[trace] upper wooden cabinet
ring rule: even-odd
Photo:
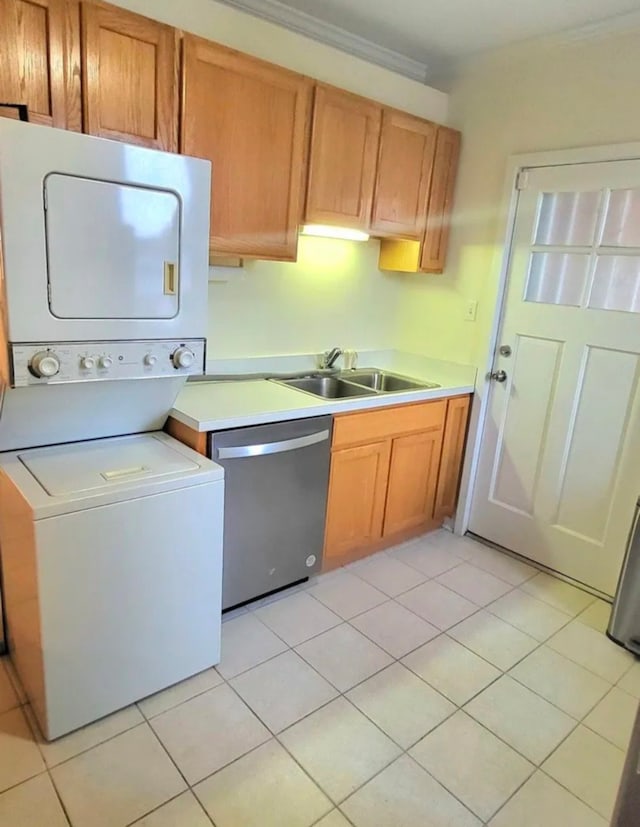
[[[436,141],[437,126],[427,121],[393,110],[384,110],[371,226],[371,231],[376,234],[416,239],[421,239],[424,233]]]
[[[369,228],[375,179],[382,110],[380,106],[371,101],[331,87],[317,85],[315,91],[305,217],[307,223],[329,224],[365,230]]]
[[[76,130],[81,130],[79,6],[72,0],[0,0],[0,101],[27,104],[30,120],[34,123]],[[0,110],[3,115],[13,116],[9,110]]]
[[[435,158],[427,216],[427,222],[421,257],[421,269],[425,272],[441,273],[444,269],[448,244],[453,197],[458,166],[460,147],[460,133],[450,128],[439,127],[437,136]]]
[[[381,240],[379,263],[380,269],[408,272],[442,273],[445,267],[454,192],[460,149],[460,132],[446,127],[438,127],[431,185],[426,216],[426,225],[424,234],[420,240],[394,239],[385,239]]]
[[[311,79],[98,0],[0,0],[0,101],[27,105],[32,122],[66,128],[153,148],[207,158],[213,161],[210,248],[213,257],[244,257],[290,261],[296,260],[298,231],[301,223],[327,224],[363,230],[381,238],[380,269],[410,272],[443,272],[460,142],[458,132],[333,87]],[[18,117],[14,110],[0,108],[0,116]]]
[[[169,151],[177,151],[178,56],[177,32],[169,26],[113,6],[83,2],[81,12],[82,27],[83,95],[84,131],[90,134]]]
[[[292,260],[296,259],[298,227],[302,217],[302,198],[304,193],[307,134],[312,85],[307,78],[205,40],[185,34],[183,45],[183,82],[181,115],[181,152],[212,160],[211,252],[269,259]]]

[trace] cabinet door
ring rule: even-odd
[[[384,524],[384,537],[431,522],[435,498],[442,441],[442,430],[438,429],[395,438],[392,445],[391,457]]]
[[[0,101],[27,104],[29,111],[30,122],[75,130],[81,130],[79,5],[71,0],[0,0],[0,53],[2,57],[0,75]],[[16,113],[2,109],[0,113],[12,117]]]
[[[369,228],[382,114],[381,107],[370,101],[333,88],[317,85],[315,91],[309,171],[305,218],[307,223],[329,224],[365,230]]]
[[[270,259],[296,260],[298,226],[301,220],[308,119],[312,86],[307,78],[193,36],[185,36],[183,46],[183,90],[181,132],[181,151],[212,160],[211,252]]]
[[[367,545],[381,538],[390,453],[390,442],[386,441],[337,451],[332,454],[325,540],[325,567],[340,559],[350,551]]]
[[[435,158],[427,216],[426,229],[421,258],[421,271],[441,273],[444,269],[448,244],[453,197],[457,172],[460,146],[460,133],[449,128],[439,127],[437,136]]]
[[[385,110],[383,118],[371,228],[374,233],[420,240],[424,232],[435,147],[437,128],[434,124],[401,112]]]
[[[469,396],[448,399],[447,412],[434,510],[434,519],[440,521],[447,517],[453,516],[457,502],[462,462],[464,451],[470,401]]]
[[[83,96],[84,131],[90,134],[169,151],[177,151],[177,33],[169,26],[113,6],[83,2],[82,10]]]

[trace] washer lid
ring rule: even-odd
[[[50,496],[63,496],[108,489],[136,481],[147,481],[170,475],[198,471],[198,465],[168,445],[152,436],[135,436],[119,440],[99,440],[93,443],[86,443],[55,446],[20,454],[18,458]]]

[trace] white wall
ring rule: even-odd
[[[507,157],[518,153],[640,141],[640,107],[637,102],[640,77],[640,31],[568,43],[551,39],[507,49],[470,63],[451,84],[450,121],[463,133],[463,148],[455,205],[456,222],[451,240],[447,270],[443,276],[411,276],[406,279],[399,311],[398,341],[401,347],[435,356],[484,366],[497,294],[497,277],[504,230],[498,212],[503,193]],[[467,322],[463,319],[465,304],[470,298],[479,300],[478,322]]]
[[[301,236],[296,264],[246,261],[243,269],[213,268],[214,277],[228,278],[228,282],[210,282],[208,348],[209,356],[214,358],[304,352],[321,352],[335,345],[345,348],[368,349],[394,347],[396,335],[396,312],[403,287],[401,279],[396,275],[383,274],[377,269],[378,241],[372,240],[366,243],[305,237]]]
[[[396,330],[396,315],[402,284],[397,277],[381,273],[377,268],[378,244],[301,239],[299,261],[295,264],[247,261],[243,270],[226,272],[228,283],[210,283],[209,357],[216,358],[285,353],[310,352],[337,344],[347,347],[376,348],[394,346]],[[448,98],[446,94],[212,0],[115,0],[118,5],[319,79],[441,123],[446,123]]]

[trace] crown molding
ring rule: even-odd
[[[278,0],[218,0],[222,3],[285,28],[416,81],[427,84],[428,64],[410,58],[346,31],[332,24],[323,21],[311,15],[288,6]]]
[[[632,11],[608,17],[601,20],[574,27],[558,34],[558,38],[567,42],[584,40],[597,38],[624,32],[630,32],[634,31],[640,27],[640,11]]]

